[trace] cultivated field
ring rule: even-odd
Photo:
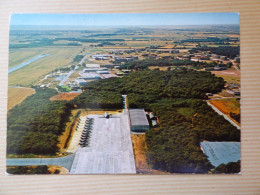
[[[211,73],[217,75],[215,76],[221,77],[228,83],[235,83],[240,84],[240,72],[236,70],[226,70],[224,71],[211,71]]]
[[[36,54],[35,56],[43,54],[49,54],[49,55],[30,64],[20,69],[9,74],[9,85],[18,85],[29,86],[33,84],[42,76],[59,67],[64,67],[72,65],[73,58],[81,51],[82,47],[70,47],[58,47],[54,48],[54,47],[31,48],[24,48],[13,50],[10,55],[10,62],[11,66],[19,64],[31,58],[28,56]],[[19,56],[19,59],[23,59],[20,61],[16,60],[16,56]]]
[[[210,103],[222,112],[227,115],[231,112],[238,114],[240,113],[240,104],[238,100],[235,99],[237,98],[227,98],[225,99],[211,100]]]
[[[17,88],[13,88],[9,87],[8,90],[8,110],[9,110],[15,106],[21,103],[22,101],[35,92],[35,90],[30,88],[23,88],[21,87]]]
[[[81,94],[79,93],[69,93],[61,92],[56,95],[50,98],[50,100],[54,101],[57,100],[66,100],[68,101],[73,99],[79,95]]]

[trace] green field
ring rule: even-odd
[[[9,61],[10,63],[9,67],[11,67],[21,63],[35,56],[43,54],[49,54],[49,55],[34,62],[20,69],[9,74],[9,85],[18,85],[29,86],[34,83],[42,76],[55,69],[59,67],[64,67],[72,65],[73,58],[83,49],[80,47],[70,47],[66,46],[64,47],[52,47],[30,48],[23,48],[12,50],[10,53]]]

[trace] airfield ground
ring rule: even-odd
[[[91,137],[89,141],[89,146],[81,148],[82,147],[78,146],[72,166],[70,173],[73,174],[135,174],[136,172],[135,162],[130,134],[129,123],[127,114],[118,114],[112,116],[114,117],[107,119],[102,117],[102,115],[88,115],[89,118],[93,118],[94,122],[93,129],[91,133]]]

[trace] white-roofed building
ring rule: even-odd
[[[130,121],[131,131],[139,132],[143,132],[149,130],[149,123],[147,119],[146,114],[144,110],[145,109],[130,109],[129,111]]]

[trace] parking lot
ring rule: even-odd
[[[130,133],[128,118],[127,114],[117,114],[108,119],[103,117],[103,115],[89,115],[88,118],[93,118],[93,127],[91,130],[89,139],[87,147],[80,147],[77,149],[70,173],[73,174],[135,174],[136,172],[134,157],[131,140]]]

